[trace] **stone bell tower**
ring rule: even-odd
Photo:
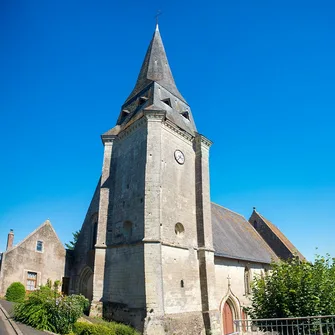
[[[190,107],[177,88],[170,69],[159,30],[157,26],[143,62],[135,87],[123,105],[115,127],[103,134],[104,156],[100,192],[97,237],[94,265],[92,315],[104,315],[113,319],[130,323],[148,335],[172,334],[195,335],[211,330],[211,334],[221,334],[218,307],[214,305],[215,287],[214,259],[209,184],[209,168],[208,161],[211,142],[197,132]]]

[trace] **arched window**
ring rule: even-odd
[[[131,237],[132,235],[133,226],[132,222],[128,221],[125,221],[123,225],[123,234],[127,242]]]
[[[253,223],[254,228],[257,229],[257,222],[256,219]]]
[[[245,290],[245,294],[248,295],[251,293],[251,287],[250,276],[250,272],[249,268],[245,267],[244,274],[244,280]]]
[[[182,237],[184,234],[185,230],[183,225],[179,222],[175,225],[175,233],[178,237]]]
[[[97,241],[97,237],[98,223],[98,213],[96,213],[92,215],[91,220],[92,225],[91,240],[91,249],[94,249]]]

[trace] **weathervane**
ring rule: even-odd
[[[156,21],[156,25],[158,25],[158,19],[161,14],[162,16],[162,11],[161,10],[157,10],[157,12],[155,16]]]

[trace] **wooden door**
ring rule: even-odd
[[[223,312],[223,317],[224,335],[226,335],[234,332],[233,317],[232,309],[230,305],[226,302],[224,305]]]

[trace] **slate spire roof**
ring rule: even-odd
[[[186,103],[185,99],[181,95],[176,86],[168,61],[165,50],[160,33],[159,28],[157,23],[153,37],[149,46],[146,53],[137,81],[133,90],[127,99],[126,102],[135,96],[152,82],[156,82],[181,100]]]
[[[143,116],[144,112],[149,110],[166,111],[166,119],[171,122],[179,128],[194,136],[197,131],[190,107],[177,88],[168,61],[158,26],[157,25],[148,48],[134,88],[122,106],[117,122],[116,126],[103,135],[116,135],[121,131]]]

